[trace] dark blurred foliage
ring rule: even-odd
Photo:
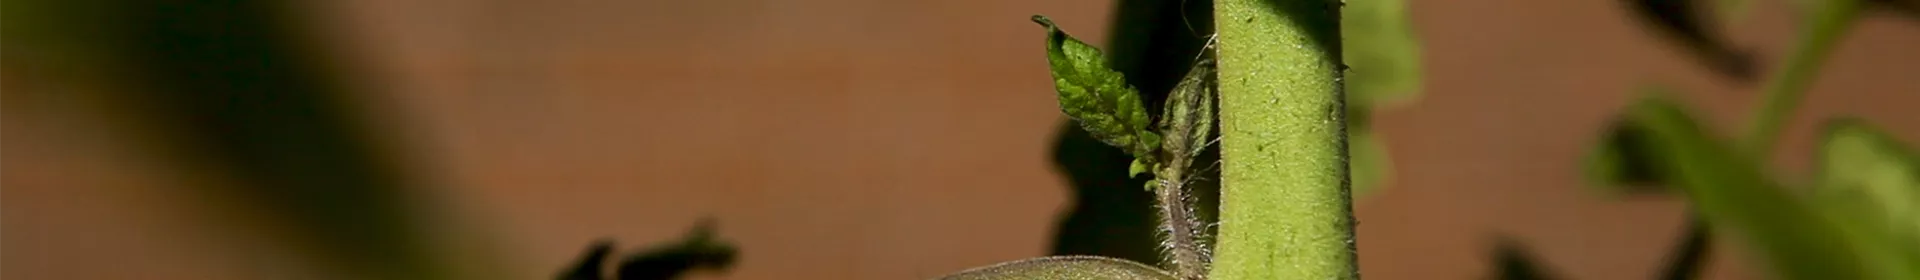
[[[1642,24],[1685,50],[1707,69],[1716,74],[1743,84],[1758,82],[1761,68],[1753,56],[1730,43],[1724,34],[1724,25],[1732,21],[1722,17],[1737,16],[1738,2],[1699,0],[1625,0],[1625,4]],[[1613,126],[1600,149],[1587,165],[1595,168],[1589,168],[1589,176],[1603,185],[1614,186],[1631,194],[1658,195],[1667,192],[1664,185],[1669,181],[1669,174],[1661,174],[1659,169],[1637,164],[1608,164],[1612,162],[1645,162],[1654,157],[1652,149],[1641,144],[1647,132],[1630,122],[1622,122]],[[1659,279],[1696,279],[1712,250],[1711,236],[1707,234],[1705,222],[1693,213],[1689,213],[1690,218],[1681,236],[1669,253]]]
[[[1642,24],[1682,47],[1701,64],[1716,74],[1744,84],[1759,81],[1762,68],[1759,61],[1749,52],[1733,45],[1726,37],[1723,25],[1735,22],[1734,18],[1742,16],[1752,0],[1626,0],[1626,5]],[[1886,12],[1912,19],[1920,19],[1920,1],[1910,0],[1865,0],[1869,10]],[[1798,1],[1801,6],[1818,5],[1807,3],[1816,1]]]
[[[599,240],[589,245],[587,251],[570,267],[563,270],[556,278],[560,280],[598,280],[603,278],[605,261],[614,249],[615,243],[609,240]]]
[[[12,52],[24,45],[29,53],[9,59],[40,55],[65,58],[79,68],[94,68],[124,83],[124,90],[110,90],[134,112],[132,126],[154,133],[156,141],[172,160],[221,171],[222,184],[186,184],[225,200],[235,201],[274,225],[277,233],[356,276],[385,279],[442,279],[450,275],[429,251],[406,204],[412,201],[405,188],[412,184],[384,146],[348,93],[354,90],[333,57],[295,3],[284,1],[162,0],[123,1],[85,0],[81,1],[8,1],[8,17],[25,16],[8,21],[8,40],[26,40],[8,44]]]
[[[1497,275],[1492,279],[1507,280],[1539,280],[1558,279],[1542,265],[1533,260],[1534,259],[1521,244],[1506,237],[1502,237],[1497,240],[1494,255]]]
[[[737,249],[727,243],[714,239],[713,223],[710,219],[696,226],[685,239],[677,243],[660,245],[650,249],[638,251],[622,259],[611,278],[604,273],[607,257],[613,253],[615,244],[611,241],[604,240],[593,243],[575,264],[558,275],[557,280],[597,280],[608,279],[631,280],[655,280],[676,279],[680,276],[699,270],[723,270],[731,266],[737,258]]]
[[[371,131],[343,93],[350,90],[329,70],[313,36],[301,33],[285,6],[271,1],[133,1],[128,9],[141,12],[132,16],[131,68],[141,77],[137,100],[149,106],[154,124],[170,128],[188,156],[227,168],[242,181],[223,190],[277,214],[318,246],[368,269],[416,279],[435,276],[415,228],[411,227],[403,187],[409,185],[392,158],[370,138]]]
[[[1666,191],[1659,185],[1669,179],[1658,173],[1658,169],[1643,165],[1625,165],[1601,164],[1607,162],[1644,162],[1654,156],[1651,147],[1644,147],[1639,140],[1648,133],[1645,128],[1626,122],[1613,124],[1603,140],[1606,144],[1590,159],[1589,165],[1597,167],[1588,170],[1588,176],[1609,186],[1620,186],[1626,191],[1632,193],[1656,194]]]
[[[1752,56],[1741,50],[1735,49],[1718,28],[1720,22],[1713,16],[1720,15],[1710,11],[1717,4],[1706,0],[1628,0],[1628,5],[1638,17],[1640,22],[1679,44],[1688,51],[1704,65],[1717,74],[1745,83],[1756,81],[1758,70]]]
[[[166,0],[5,1],[7,65],[62,75],[85,75],[117,83],[107,92],[130,112],[128,125],[146,134],[165,158],[189,167],[219,171],[220,184],[177,184],[235,205],[220,211],[239,211],[272,227],[256,227],[326,263],[320,267],[339,273],[321,276],[366,279],[457,279],[453,264],[428,244],[417,203],[428,202],[409,192],[418,190],[392,147],[387,147],[372,110],[354,98],[368,96],[346,61],[320,34],[302,1]],[[704,225],[686,242],[634,255],[621,262],[619,279],[667,279],[693,268],[723,268],[734,260],[734,248],[710,239],[710,229]],[[587,255],[596,262],[610,252],[611,244],[601,244]]]
[[[1920,19],[1920,0],[1876,0],[1870,1],[1884,10],[1900,14],[1910,19]]]
[[[1152,193],[1141,188],[1147,177],[1129,178],[1127,171],[1132,158],[1122,151],[1094,139],[1069,121],[1063,121],[1052,157],[1073,187],[1073,207],[1066,212],[1057,229],[1052,251],[1053,255],[1092,255],[1113,257],[1144,263],[1159,263],[1158,238],[1155,234],[1158,223],[1152,203]],[[1185,73],[1212,32],[1211,0],[1120,0],[1106,53],[1112,66],[1141,92],[1149,112],[1159,112],[1167,94]],[[1217,184],[1203,182],[1192,185],[1199,202],[1196,208],[1202,217],[1212,217],[1218,191]],[[1203,155],[1195,166],[1210,166],[1213,157]]]
[[[1707,254],[1711,248],[1708,228],[1703,220],[1695,216],[1689,220],[1681,241],[1668,258],[1666,266],[1659,279],[1674,280],[1697,279],[1701,276]]]
[[[1635,194],[1684,194],[1695,205],[1682,236],[1670,253],[1659,279],[1696,279],[1712,250],[1709,222],[1746,230],[1746,234],[1778,239],[1755,238],[1763,251],[1792,251],[1798,245],[1813,244],[1830,240],[1796,238],[1793,234],[1825,230],[1827,225],[1817,221],[1799,221],[1774,213],[1763,223],[1742,224],[1741,216],[1769,210],[1784,213],[1800,210],[1780,205],[1749,205],[1763,203],[1765,195],[1728,192],[1723,189],[1689,189],[1690,193],[1681,193],[1671,185],[1702,184],[1698,179],[1709,178],[1722,182],[1746,182],[1737,173],[1701,175],[1709,169],[1692,170],[1695,181],[1680,180],[1681,174],[1670,164],[1675,149],[1654,145],[1656,137],[1642,120],[1623,119],[1614,125],[1587,164],[1591,180],[1614,191]],[[1643,23],[1687,50],[1710,70],[1743,83],[1756,83],[1761,67],[1745,53],[1737,51],[1725,40],[1720,26],[1734,21],[1710,16],[1739,18],[1744,11],[1745,0],[1628,0],[1627,5]],[[1854,18],[1855,3],[1850,0],[1798,1],[1805,22],[1797,48],[1769,79],[1763,92],[1768,103],[1756,115],[1756,133],[1740,140],[1763,159],[1777,131],[1765,129],[1767,125],[1778,123],[1796,104],[1808,78],[1817,74],[1819,62],[1839,35]],[[1776,262],[1774,269],[1791,278],[1872,267],[1866,266],[1843,268],[1810,263],[1787,261],[1785,265]],[[1912,17],[1916,1],[1904,0],[1859,0],[1866,10],[1883,10]],[[1828,252],[1761,252],[1777,259],[1809,258],[1817,260],[1851,256],[1820,256]],[[1702,216],[1699,207],[1715,206],[1721,220],[1710,221]],[[1643,89],[1648,96],[1667,96],[1675,94],[1660,86]],[[1726,204],[1701,206],[1702,201],[1715,201]],[[1775,190],[1743,190],[1747,192],[1770,192]],[[1829,247],[1814,244],[1812,248],[1834,249]],[[1686,152],[1693,152],[1700,147],[1692,147]],[[1734,198],[1737,203],[1721,201]]]

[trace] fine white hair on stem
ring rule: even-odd
[[[1203,44],[1198,52],[1194,58],[1194,60],[1198,61],[1206,56],[1217,41],[1219,33],[1214,33],[1206,36],[1207,40]]]
[[[1187,279],[1203,279],[1207,268],[1210,252],[1202,242],[1205,231],[1203,222],[1199,221],[1191,207],[1190,197],[1186,193],[1186,187],[1180,182],[1186,179],[1158,178],[1161,186],[1155,189],[1158,200],[1156,204],[1160,209],[1162,219],[1160,231],[1163,243],[1161,247],[1165,252],[1166,260],[1174,269],[1175,275]]]
[[[1217,36],[1211,36],[1203,45],[1191,68],[1168,96],[1158,126],[1163,137],[1154,165],[1154,197],[1159,215],[1163,257],[1175,276],[1189,280],[1204,280],[1208,271],[1211,252],[1206,244],[1208,228],[1196,213],[1190,184],[1204,176],[1204,172],[1194,172],[1192,161],[1218,139],[1210,135],[1215,125],[1216,64],[1208,57]]]

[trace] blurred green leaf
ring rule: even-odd
[[[1368,104],[1347,103],[1346,109],[1349,156],[1349,166],[1351,190],[1351,196],[1357,200],[1378,191],[1392,175],[1393,167],[1391,158],[1388,154],[1383,140],[1371,130],[1372,113]]]
[[[1126,80],[1122,74],[1111,69],[1098,49],[1073,38],[1044,16],[1036,15],[1031,19],[1047,29],[1047,52],[1051,71],[1054,78],[1059,101],[1064,113],[1075,120],[1096,139],[1127,151],[1137,158],[1152,158],[1160,145],[1160,136],[1148,129],[1150,119],[1138,93]]]
[[[1852,238],[1875,242],[1882,251],[1869,260],[1888,266],[1906,267],[1904,280],[1920,276],[1920,157],[1892,137],[1858,120],[1845,119],[1830,123],[1822,146],[1816,203],[1839,223]]]
[[[1715,7],[1719,21],[1722,26],[1729,26],[1744,21],[1751,13],[1753,9],[1752,1],[1748,0],[1718,0]]]
[[[1847,119],[1830,124],[1822,150],[1818,195],[1828,204],[1838,206],[1860,206],[1868,214],[1879,216],[1889,229],[1899,232],[1909,239],[1920,239],[1920,159],[1893,138],[1857,120]]]
[[[1385,147],[1370,130],[1350,130],[1348,139],[1349,143],[1349,164],[1351,180],[1351,195],[1357,199],[1376,191],[1384,182],[1385,178],[1391,171],[1392,166]]]
[[[1380,105],[1390,102],[1404,101],[1417,96],[1421,86],[1422,73],[1419,43],[1408,15],[1405,0],[1351,0],[1345,2],[1341,17],[1344,59],[1350,67],[1346,80],[1348,103]]]
[[[1716,231],[1736,234],[1757,253],[1784,279],[1913,279],[1911,263],[1901,264],[1902,260],[1887,252],[1893,250],[1885,240],[1860,238],[1804,201],[1793,197],[1764,177],[1757,163],[1736,153],[1731,146],[1716,140],[1703,130],[1678,106],[1666,100],[1656,98],[1639,103],[1627,111],[1627,119],[1645,128],[1646,136],[1639,140],[1659,157],[1652,161],[1662,174],[1671,175],[1673,186],[1685,191],[1693,205]]]
[[[1052,256],[1007,262],[967,270],[939,278],[945,280],[983,280],[1028,279],[1095,280],[1104,279],[1119,280],[1142,279],[1172,280],[1176,278],[1169,273],[1154,267],[1126,260],[1091,256]]]
[[[391,122],[379,118],[387,114],[360,98],[380,95],[357,80],[360,68],[339,56],[313,17],[324,15],[293,1],[154,0],[90,1],[54,4],[82,15],[36,15],[87,26],[65,32],[104,32],[61,39],[95,40],[67,42],[81,44],[111,60],[109,72],[123,83],[115,86],[116,103],[128,104],[126,117],[148,138],[140,143],[152,146],[168,162],[220,178],[220,183],[179,183],[213,199],[232,201],[236,211],[246,211],[267,226],[245,227],[243,234],[259,234],[288,245],[330,275],[319,278],[448,279],[472,272],[466,268],[491,266],[491,257],[454,257],[443,254],[447,246],[428,233],[448,230],[427,227],[434,219],[425,203],[433,200],[393,144]]]
[[[1353,196],[1358,198],[1373,192],[1391,176],[1392,164],[1383,143],[1370,129],[1371,109],[1410,101],[1419,95],[1423,76],[1419,42],[1409,16],[1406,0],[1351,0],[1341,9],[1343,58],[1349,68],[1345,76],[1350,157],[1349,164]]]

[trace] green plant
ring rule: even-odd
[[[1353,106],[1400,99],[1417,86],[1417,63],[1400,1],[1376,0],[1361,18],[1367,32],[1396,33],[1383,36],[1354,36],[1361,42],[1402,45],[1361,50],[1362,69],[1364,96],[1348,97],[1343,90],[1342,16],[1341,3],[1333,1],[1222,1],[1213,2],[1217,48],[1205,48],[1177,85],[1170,89],[1158,120],[1149,118],[1148,107],[1129,79],[1113,69],[1097,48],[1073,39],[1044,17],[1033,18],[1048,31],[1048,54],[1062,108],[1092,138],[1127,152],[1134,159],[1130,174],[1151,173],[1155,179],[1147,182],[1159,210],[1167,272],[1139,273],[1139,269],[1161,270],[1125,260],[1087,257],[1051,257],[1003,263],[950,275],[949,279],[1297,279],[1356,278],[1348,153],[1350,114],[1365,113],[1369,106]],[[1206,194],[1188,184],[1207,173],[1194,164],[1214,141],[1219,141],[1221,162],[1218,256],[1210,255],[1208,229],[1191,197]],[[1385,168],[1364,168],[1371,179],[1381,175]],[[1384,164],[1375,150],[1365,165]],[[1221,134],[1219,140],[1209,139],[1216,120]]]

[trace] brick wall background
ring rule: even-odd
[[[1111,1],[880,1],[876,0],[548,1],[349,0],[313,6],[364,72],[381,120],[451,225],[433,233],[465,248],[506,257],[474,268],[504,279],[546,279],[596,238],[613,237],[630,246],[673,240],[703,215],[718,218],[720,234],[743,249],[739,264],[718,279],[920,279],[977,265],[1044,254],[1059,210],[1072,201],[1047,158],[1058,114],[1042,57],[1041,32],[1026,16],[1045,13],[1088,42],[1104,42]],[[1462,0],[1411,2],[1426,56],[1426,92],[1416,102],[1382,110],[1376,118],[1398,172],[1383,191],[1358,202],[1361,267],[1369,279],[1474,279],[1487,274],[1493,235],[1514,234],[1551,268],[1573,279],[1637,279],[1651,275],[1681,228],[1683,205],[1673,198],[1608,199],[1583,184],[1578,163],[1612,113],[1634,98],[1633,89],[1650,81],[1672,84],[1724,132],[1756,105],[1758,88],[1718,79],[1635,23],[1617,1],[1524,1]],[[0,195],[1,279],[258,279],[302,269],[299,257],[245,234],[255,226],[203,211],[204,202],[166,187],[215,180],[152,158],[113,121],[117,114],[82,81],[37,79],[30,66],[5,69]],[[1820,121],[1835,115],[1859,115],[1920,145],[1920,93],[1920,21],[1876,15],[1862,23],[1841,43],[1785,134],[1775,167],[1804,178]],[[1754,17],[1732,35],[1774,65],[1787,52],[1797,18],[1785,3],[1758,1]],[[1708,275],[1716,279],[1757,278],[1729,246],[1721,246]]]

